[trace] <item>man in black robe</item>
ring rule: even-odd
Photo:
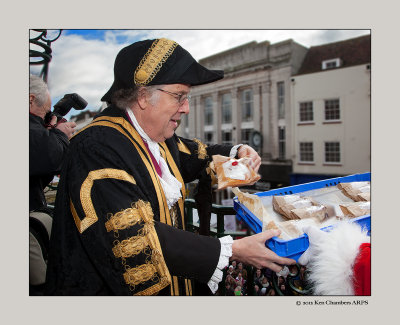
[[[279,272],[282,264],[293,264],[293,260],[279,257],[265,247],[265,241],[279,233],[272,231],[233,241],[229,235],[219,239],[195,234],[185,231],[184,201],[186,193],[184,184],[199,178],[210,162],[214,154],[239,157],[250,156],[257,171],[262,160],[250,146],[207,146],[197,139],[190,140],[179,137],[174,132],[182,115],[189,113],[190,86],[212,82],[223,78],[223,71],[209,70],[197,63],[188,52],[175,42],[167,39],[157,39],[137,42],[121,50],[117,56],[114,67],[114,83],[102,99],[110,104],[94,121],[73,137],[67,159],[62,171],[57,195],[48,268],[48,295],[192,295],[191,279],[207,284],[214,293],[222,277],[222,270],[232,258],[259,267],[269,267]]]

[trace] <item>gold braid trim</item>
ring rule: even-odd
[[[117,240],[115,241],[115,245],[112,250],[114,254],[117,258],[127,258],[138,254],[146,249],[151,244],[146,235],[155,232],[153,216],[154,216],[150,203],[139,200],[132,207],[119,212],[112,216],[110,218],[105,224],[107,231],[115,230],[116,231],[125,229],[135,224],[143,221],[144,223],[143,228],[138,230],[138,235],[129,238],[121,242]]]
[[[104,169],[95,170],[90,172],[84,182],[82,183],[80,191],[80,197],[81,203],[85,216],[85,218],[81,220],[77,214],[75,208],[72,203],[72,200],[70,203],[70,207],[77,227],[80,233],[82,233],[89,227],[97,221],[98,219],[96,212],[91,199],[91,190],[93,186],[94,181],[107,178],[117,179],[129,182],[136,185],[134,178],[125,171],[117,169],[106,168]]]
[[[168,271],[168,274],[160,273],[160,267],[159,263],[161,262],[162,258],[162,254],[158,250],[154,250],[152,256],[151,261],[141,265],[134,268],[126,267],[126,271],[123,275],[125,282],[129,285],[131,290],[134,291],[136,286],[141,283],[145,282],[149,280],[158,281],[156,284],[142,291],[138,292],[133,295],[141,296],[154,295],[167,286],[171,284],[171,277]],[[158,275],[159,272],[161,276]]]
[[[123,242],[116,241],[116,246],[113,247],[112,250],[114,254],[117,258],[127,258],[138,254],[146,249],[149,245],[149,241],[148,241],[146,236],[135,236],[122,241]]]
[[[138,201],[135,205],[140,207],[138,208],[136,207],[128,208],[113,215],[110,218],[105,224],[107,232],[114,230],[115,231],[122,230],[130,227],[138,223],[144,218],[146,223],[153,223],[153,213],[149,202],[145,203],[142,201]],[[147,212],[142,212],[142,209]]]
[[[144,86],[151,82],[166,61],[174,51],[178,44],[176,42],[169,40],[165,38],[161,38],[154,41],[140,62],[135,72],[134,77],[134,83],[140,86]]]
[[[203,143],[199,140],[195,138],[195,139],[192,140],[198,144],[198,149],[196,153],[198,154],[198,158],[201,159],[209,158],[208,157],[207,152],[206,147],[207,149],[207,145]]]
[[[157,276],[157,271],[154,265],[149,263],[147,263],[134,268],[127,268],[127,269],[123,276],[124,276],[125,282],[131,286],[135,286],[143,282],[145,282]]]
[[[153,217],[154,215],[151,206],[149,202],[145,202],[141,200],[140,200],[135,204],[142,218],[145,223],[153,223]]]
[[[117,213],[109,218],[106,224],[107,231],[124,229],[136,223],[144,223],[143,227],[137,232],[137,235],[122,241],[115,240],[112,250],[116,258],[121,258],[126,271],[123,275],[125,282],[129,285],[131,290],[134,291],[136,286],[141,283],[151,280],[157,283],[146,289],[134,294],[137,295],[152,295],[158,292],[167,286],[171,284],[171,276],[165,262],[162,252],[160,243],[154,226],[153,213],[150,203],[139,200],[131,206],[133,207]],[[142,252],[146,255],[145,263],[132,268],[126,264],[126,258],[132,257]]]
[[[171,277],[173,278],[173,279],[174,295],[177,296],[181,295],[179,293],[179,286],[178,277],[176,276]]]

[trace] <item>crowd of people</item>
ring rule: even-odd
[[[230,265],[224,270],[225,274],[225,285],[224,296],[274,296],[279,295],[290,296],[298,294],[290,288],[289,281],[292,281],[292,285],[296,287],[300,292],[305,289],[306,285],[305,272],[307,267],[293,265],[286,267],[278,273],[276,273],[270,269],[266,268],[253,268],[236,261],[232,261]],[[275,275],[276,287],[274,284],[274,277]]]

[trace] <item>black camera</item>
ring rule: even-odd
[[[65,115],[73,108],[77,110],[83,110],[87,105],[87,101],[79,95],[75,93],[70,94],[65,94],[63,98],[58,101],[54,106],[53,112],[47,113],[45,117],[45,122],[46,126],[50,126],[49,124],[53,116],[57,116],[57,124],[60,123],[66,122]]]

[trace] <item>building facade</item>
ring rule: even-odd
[[[295,184],[328,178],[366,172],[370,171],[371,152],[370,148],[371,142],[371,109],[370,105],[371,85],[370,75],[371,51],[371,39],[369,35],[343,41],[310,48],[299,72],[291,80],[291,94],[293,105],[292,113],[293,129],[292,145],[294,149],[293,162],[293,172],[291,176],[291,183]]]
[[[307,48],[290,39],[273,45],[269,41],[259,42],[251,42],[198,61],[208,68],[225,70],[225,78],[210,84],[193,87],[191,92],[192,98],[189,115],[183,117],[176,134],[186,137],[199,139],[207,144],[215,143],[230,144],[244,143],[253,146],[263,158],[259,173],[263,178],[247,191],[262,191],[274,188],[334,177],[370,171],[370,160],[371,156],[370,109],[371,82],[370,77],[371,47],[371,39],[368,35],[353,39]]]
[[[191,92],[192,98],[189,115],[183,118],[176,134],[191,138],[197,138],[207,144],[212,143],[233,144],[242,143],[252,145],[260,154],[262,158],[262,165],[259,172],[263,178],[256,184],[259,188],[254,190],[265,190],[273,187],[289,185],[291,169],[291,158],[294,154],[293,141],[290,86],[291,88],[291,77],[298,72],[308,49],[292,40],[288,40],[274,44],[267,41],[259,43],[251,42],[214,55],[198,61],[208,68],[224,70],[225,76],[222,80],[209,84],[193,87]]]

